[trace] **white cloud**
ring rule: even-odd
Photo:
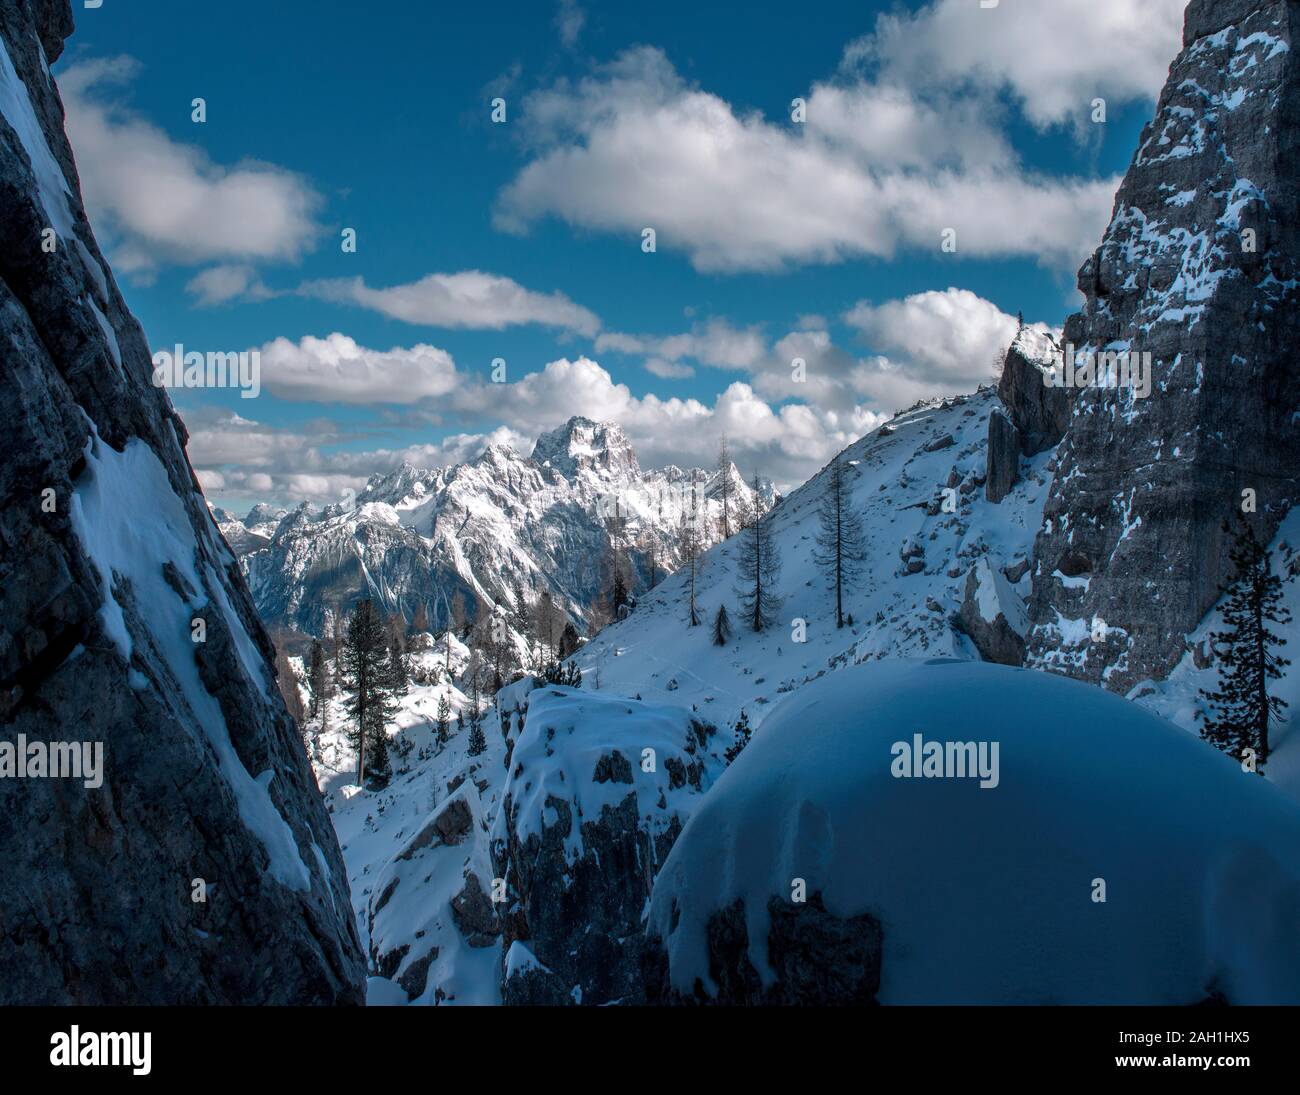
[[[741,370],[751,368],[762,359],[767,349],[766,342],[757,326],[738,329],[722,318],[714,318],[695,325],[690,332],[670,336],[636,335],[607,331],[596,338],[595,348],[598,353],[610,349],[626,353],[649,355],[658,360],[658,368],[663,369],[666,363],[678,363],[687,358],[704,365],[720,368]],[[656,375],[677,376],[692,375],[688,372],[663,371]],[[647,368],[656,371],[648,361]]]
[[[559,292],[547,294],[530,291],[508,277],[472,270],[451,274],[430,274],[416,282],[379,289],[368,287],[361,278],[321,280],[304,284],[298,291],[304,295],[338,303],[350,303],[411,324],[451,328],[497,330],[513,325],[534,324],[563,328],[591,337],[601,326],[597,316]]]
[[[216,165],[200,147],[181,143],[104,94],[107,87],[130,83],[140,66],[129,57],[82,62],[69,67],[58,80],[67,115],[67,131],[76,155],[86,201],[95,225],[110,238],[115,267],[145,274],[165,262],[185,264],[213,261],[293,261],[312,248],[319,231],[315,218],[321,198],[301,176],[271,164],[248,161],[235,166]]]
[[[959,256],[1026,256],[1053,267],[1075,267],[1094,245],[1107,221],[1118,179],[1065,179],[1037,174],[1022,166],[992,123],[998,114],[997,101],[975,104],[947,95],[922,103],[910,89],[894,84],[817,85],[809,95],[807,125],[776,125],[755,114],[739,115],[728,102],[684,82],[661,51],[642,46],[576,84],[562,82],[525,100],[522,122],[534,157],[499,196],[494,219],[506,231],[522,231],[551,215],[573,225],[624,234],[632,247],[644,226],[656,229],[659,247],[684,251],[701,271],[773,270],[797,263],[831,262],[859,256],[891,257],[902,247],[939,251],[944,230],[956,229]]]
[[[575,0],[560,0],[555,19],[555,24],[562,44],[567,48],[571,49],[575,48],[586,21],[585,13]]]
[[[1180,48],[1185,0],[1004,0],[995,8],[983,8],[969,0],[938,0],[915,13],[881,15],[873,34],[852,44],[845,53],[848,65],[864,63],[909,86],[931,88],[966,83],[983,92],[1009,91],[1032,123],[1042,128],[1086,115],[1095,96],[1117,103],[1155,99]]]
[[[245,264],[222,264],[205,269],[190,280],[185,287],[187,292],[193,295],[200,306],[211,307],[239,299],[265,300],[274,295],[265,285],[253,267]]]
[[[382,351],[367,349],[348,336],[335,332],[324,339],[308,336],[295,343],[282,337],[261,346],[262,387],[283,399],[361,404],[411,404],[446,395],[458,386],[455,363],[447,351],[425,344]]]
[[[1007,315],[990,302],[965,289],[950,288],[945,291],[929,291],[877,305],[861,300],[843,316],[846,323],[861,333],[867,343],[876,351],[905,359],[910,363],[914,380],[957,383],[967,390],[989,377],[992,360],[1005,354],[1017,330],[1017,318]]]

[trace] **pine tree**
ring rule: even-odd
[[[487,744],[485,735],[481,725],[480,718],[476,715],[471,715],[469,739],[467,752],[469,756],[479,756],[486,750]]]
[[[704,550],[704,542],[698,492],[693,483],[688,507],[683,513],[679,530],[680,553],[683,565],[688,571],[688,592],[689,626],[696,627],[701,623],[696,597],[700,558]]]
[[[1256,537],[1250,525],[1245,523],[1229,555],[1235,573],[1222,592],[1227,599],[1222,611],[1225,630],[1211,634],[1211,648],[1221,664],[1219,689],[1200,691],[1211,711],[1203,716],[1202,737],[1224,751],[1243,759],[1252,751],[1260,775],[1269,757],[1271,723],[1282,720],[1286,702],[1268,693],[1268,682],[1282,678],[1282,671],[1291,662],[1273,652],[1287,641],[1269,629],[1269,624],[1290,624],[1292,615],[1283,602],[1282,580],[1273,573],[1271,552]]]
[[[734,738],[733,744],[726,750],[724,756],[730,766],[750,742],[752,734],[747,715],[742,708],[737,721],[733,728]]]
[[[450,702],[445,692],[439,698],[436,714],[436,732],[438,744],[442,746],[446,744],[449,738],[449,724],[451,712]]]
[[[346,711],[353,720],[352,743],[358,751],[358,786],[363,785],[368,770],[375,779],[385,779],[389,773],[386,728],[394,709],[390,694],[391,678],[386,631],[373,601],[365,598],[358,602],[348,624],[340,658],[345,682],[352,693],[346,705]],[[369,770],[366,762],[369,749]]]
[[[319,714],[322,704],[327,700],[328,676],[324,647],[319,640],[313,640],[309,656],[308,681],[311,693],[309,713],[314,719]]]
[[[729,641],[731,633],[731,625],[725,604],[721,604],[718,609],[713,626],[713,643],[718,646],[725,646]]]
[[[835,594],[836,627],[845,627],[844,594],[856,582],[866,558],[866,538],[861,518],[852,508],[849,474],[846,470],[841,456],[836,456],[830,466],[819,509],[820,527],[813,556],[815,564],[825,569],[829,587]]]
[[[737,568],[742,584],[737,593],[741,601],[746,622],[755,632],[761,632],[773,623],[780,604],[775,591],[781,568],[772,528],[772,512],[755,516],[743,531]],[[756,495],[759,487],[759,480],[755,475],[753,486]]]
[[[730,538],[732,531],[732,485],[731,476],[732,462],[726,437],[724,435],[720,440],[717,464],[718,480],[717,494],[722,506],[721,526],[723,540]]]

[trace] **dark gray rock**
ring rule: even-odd
[[[1019,463],[1022,450],[1020,432],[1001,411],[995,409],[989,415],[986,482],[986,498],[993,503],[1000,503],[1010,492],[1019,478]]]
[[[1120,190],[1103,243],[1078,273],[1085,308],[1066,322],[1064,341],[1083,351],[1125,344],[1153,356],[1151,395],[1095,388],[1078,393],[1036,544],[1028,664],[1080,676],[1124,693],[1142,679],[1165,677],[1185,651],[1176,637],[1196,629],[1230,570],[1222,523],[1240,512],[1243,489],[1257,492],[1256,532],[1268,540],[1300,491],[1300,435],[1294,426],[1300,386],[1294,355],[1300,342],[1300,100],[1300,6],[1293,0],[1192,0],[1186,15],[1185,42]],[[1105,620],[1107,641],[1069,641],[1057,626],[1058,615],[1071,620]]]
[[[1022,328],[1007,353],[998,386],[998,394],[1017,432],[1021,450],[1028,457],[1059,444],[1069,423],[1071,408],[1070,389],[1046,384],[1044,370],[1054,364],[1060,350],[1050,335],[1042,334],[1030,328]]]
[[[74,779],[0,779],[0,965],[0,1004],[323,1004],[364,1002],[364,973],[341,856],[299,736],[275,685],[272,649],[229,551],[216,529],[184,451],[187,434],[165,391],[152,385],[152,361],[141,327],[129,313],[86,220],[58,93],[41,60],[57,58],[73,20],[68,0],[6,0],[0,4],[0,34],[31,108],[28,147],[11,121],[0,118],[0,421],[6,447],[0,473],[0,737],[103,743],[104,783],[93,789]],[[185,546],[174,558],[104,579],[86,552],[98,548],[96,519],[146,529],[164,515]],[[31,166],[36,130],[67,181],[66,209],[48,209]],[[139,493],[129,514],[109,506],[74,509],[126,469],[136,469],[123,485]],[[206,619],[206,643],[170,626],[191,614]],[[40,247],[47,226],[60,234],[53,254]],[[194,901],[197,878],[206,882],[206,900]],[[120,347],[116,355],[96,310]]]
[[[648,1003],[661,1005],[698,1004],[733,1006],[857,1006],[874,1004],[879,990],[883,934],[880,923],[868,913],[842,920],[827,911],[820,893],[813,893],[805,903],[795,904],[774,896],[768,902],[770,925],[767,941],[767,958],[776,979],[765,988],[749,957],[749,940],[743,899],[712,914],[706,928],[710,977],[717,989],[713,995],[697,980],[693,995],[685,998],[671,987],[668,975],[668,959],[662,941],[652,935],[643,960]]]

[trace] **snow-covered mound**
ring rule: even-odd
[[[681,708],[551,686],[531,691],[525,725],[513,750],[503,803],[492,829],[492,858],[507,887],[506,903],[501,912],[507,956],[503,990],[505,1003],[637,1003],[644,999],[641,980],[642,916],[653,879],[694,807],[723,766],[714,730]]]
[[[1175,726],[1097,687],[1038,672],[937,659],[890,662],[846,670],[802,690],[771,713],[749,747],[697,807],[655,883],[649,932],[665,941],[670,985],[681,995],[717,991],[709,960],[718,956],[725,912],[741,901],[748,945],[737,952],[766,987],[775,977],[768,957],[789,949],[768,933],[775,914],[786,924],[796,878],[832,918],[870,917],[879,925],[879,1001],[889,1003],[1191,1003],[1218,996],[1236,1003],[1300,1003],[1300,810],[1273,787]],[[897,775],[905,766],[897,742],[912,745],[917,734],[926,743],[986,743],[984,777]],[[802,953],[801,977],[839,956],[814,949]]]

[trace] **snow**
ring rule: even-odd
[[[710,626],[686,627],[687,574],[679,571],[642,595],[629,618],[601,631],[573,657],[584,673],[584,688],[641,696],[645,701],[690,706],[719,727],[730,727],[743,708],[756,728],[773,702],[810,681],[857,663],[889,658],[936,656],[978,658],[976,650],[952,622],[964,599],[967,575],[982,557],[995,572],[1028,557],[1041,523],[1051,451],[1022,462],[1022,478],[1000,505],[987,502],[983,488],[989,413],[1001,404],[992,388],[968,396],[918,405],[845,449],[843,459],[852,466],[851,505],[864,516],[867,556],[861,581],[845,598],[854,623],[842,630],[835,627],[833,597],[813,559],[818,508],[828,477],[825,469],[782,501],[772,515],[773,534],[783,566],[776,592],[782,599],[780,624],[759,635],[739,626],[727,647],[714,646]],[[720,604],[726,605],[734,626],[741,620],[736,597],[739,538],[734,537],[705,553],[698,581],[698,600],[707,625]],[[924,570],[909,575],[902,566],[902,553],[923,548]],[[958,513],[945,513],[938,505],[949,482],[957,482]],[[1014,623],[1020,598],[1008,582],[1001,593]],[[930,453],[925,446],[950,433],[955,444]],[[796,620],[806,621],[806,643],[794,642]]]
[[[1217,987],[1236,1003],[1294,1003],[1300,1000],[1300,935],[1294,927],[1300,900],[1300,809],[1274,788],[1176,727],[1116,695],[1053,675],[980,663],[904,660],[844,670],[797,692],[771,713],[746,750],[698,806],[656,880],[649,917],[651,929],[667,942],[672,985],[689,994],[697,978],[710,990],[705,930],[711,913],[744,899],[751,960],[767,984],[772,976],[766,957],[769,898],[790,899],[796,877],[838,917],[872,913],[884,927],[880,1001],[887,1003],[1194,1003]],[[891,744],[919,732],[927,739],[1000,743],[1000,783],[988,790],[973,779],[896,779],[890,774]],[[1106,902],[1092,900],[1097,878],[1105,881]]]
[[[74,221],[69,202],[70,190],[62,170],[50,149],[26,88],[16,71],[5,43],[0,38],[0,113],[13,129],[27,154],[38,188],[38,196],[50,226],[64,239],[74,238]]]
[[[553,798],[572,802],[576,819],[598,819],[606,808],[617,808],[631,793],[636,795],[638,815],[652,836],[670,827],[674,813],[685,819],[699,790],[689,783],[673,788],[668,763],[675,759],[685,769],[706,756],[695,740],[691,713],[677,705],[644,703],[622,697],[547,685],[530,693],[526,727],[515,747],[505,793],[511,801],[514,834],[521,843],[556,820],[546,803]],[[616,752],[624,756],[631,770],[631,783],[613,779],[597,782],[593,777],[602,759]],[[566,855],[572,860],[584,854],[580,822],[572,826],[566,838]],[[505,812],[500,812],[493,827],[493,840],[507,840]],[[702,786],[707,786],[707,774],[723,766],[716,760],[703,772]]]
[[[200,680],[190,625],[197,612],[210,603],[204,590],[216,590],[238,649],[252,644],[227,602],[220,582],[201,580],[196,568],[197,546],[189,515],[172,488],[161,462],[145,442],[133,438],[120,454],[93,434],[86,447],[86,471],[76,485],[70,503],[70,520],[83,549],[99,575],[104,600],[99,613],[106,631],[125,661],[136,671],[160,658],[163,668],[180,688],[174,692],[165,677],[159,681],[158,698],[183,709],[176,713],[182,725],[200,727],[216,756],[217,763],[236,800],[242,821],[262,842],[269,859],[269,874],[288,888],[305,891],[311,888],[311,876],[300,856],[292,830],[275,807],[268,790],[274,774],[270,769],[254,778],[244,766],[232,744],[222,709]],[[195,592],[192,600],[184,601],[166,580],[163,567],[170,562]],[[128,587],[134,610],[129,623],[120,598]],[[252,683],[265,685],[265,673],[245,664]]]
[[[1003,616],[1012,630],[1022,637],[1027,633],[1029,625],[1023,600],[1003,574],[992,566],[987,557],[981,557],[976,564],[976,577],[977,581],[976,600],[981,619],[993,624],[999,615]]]

